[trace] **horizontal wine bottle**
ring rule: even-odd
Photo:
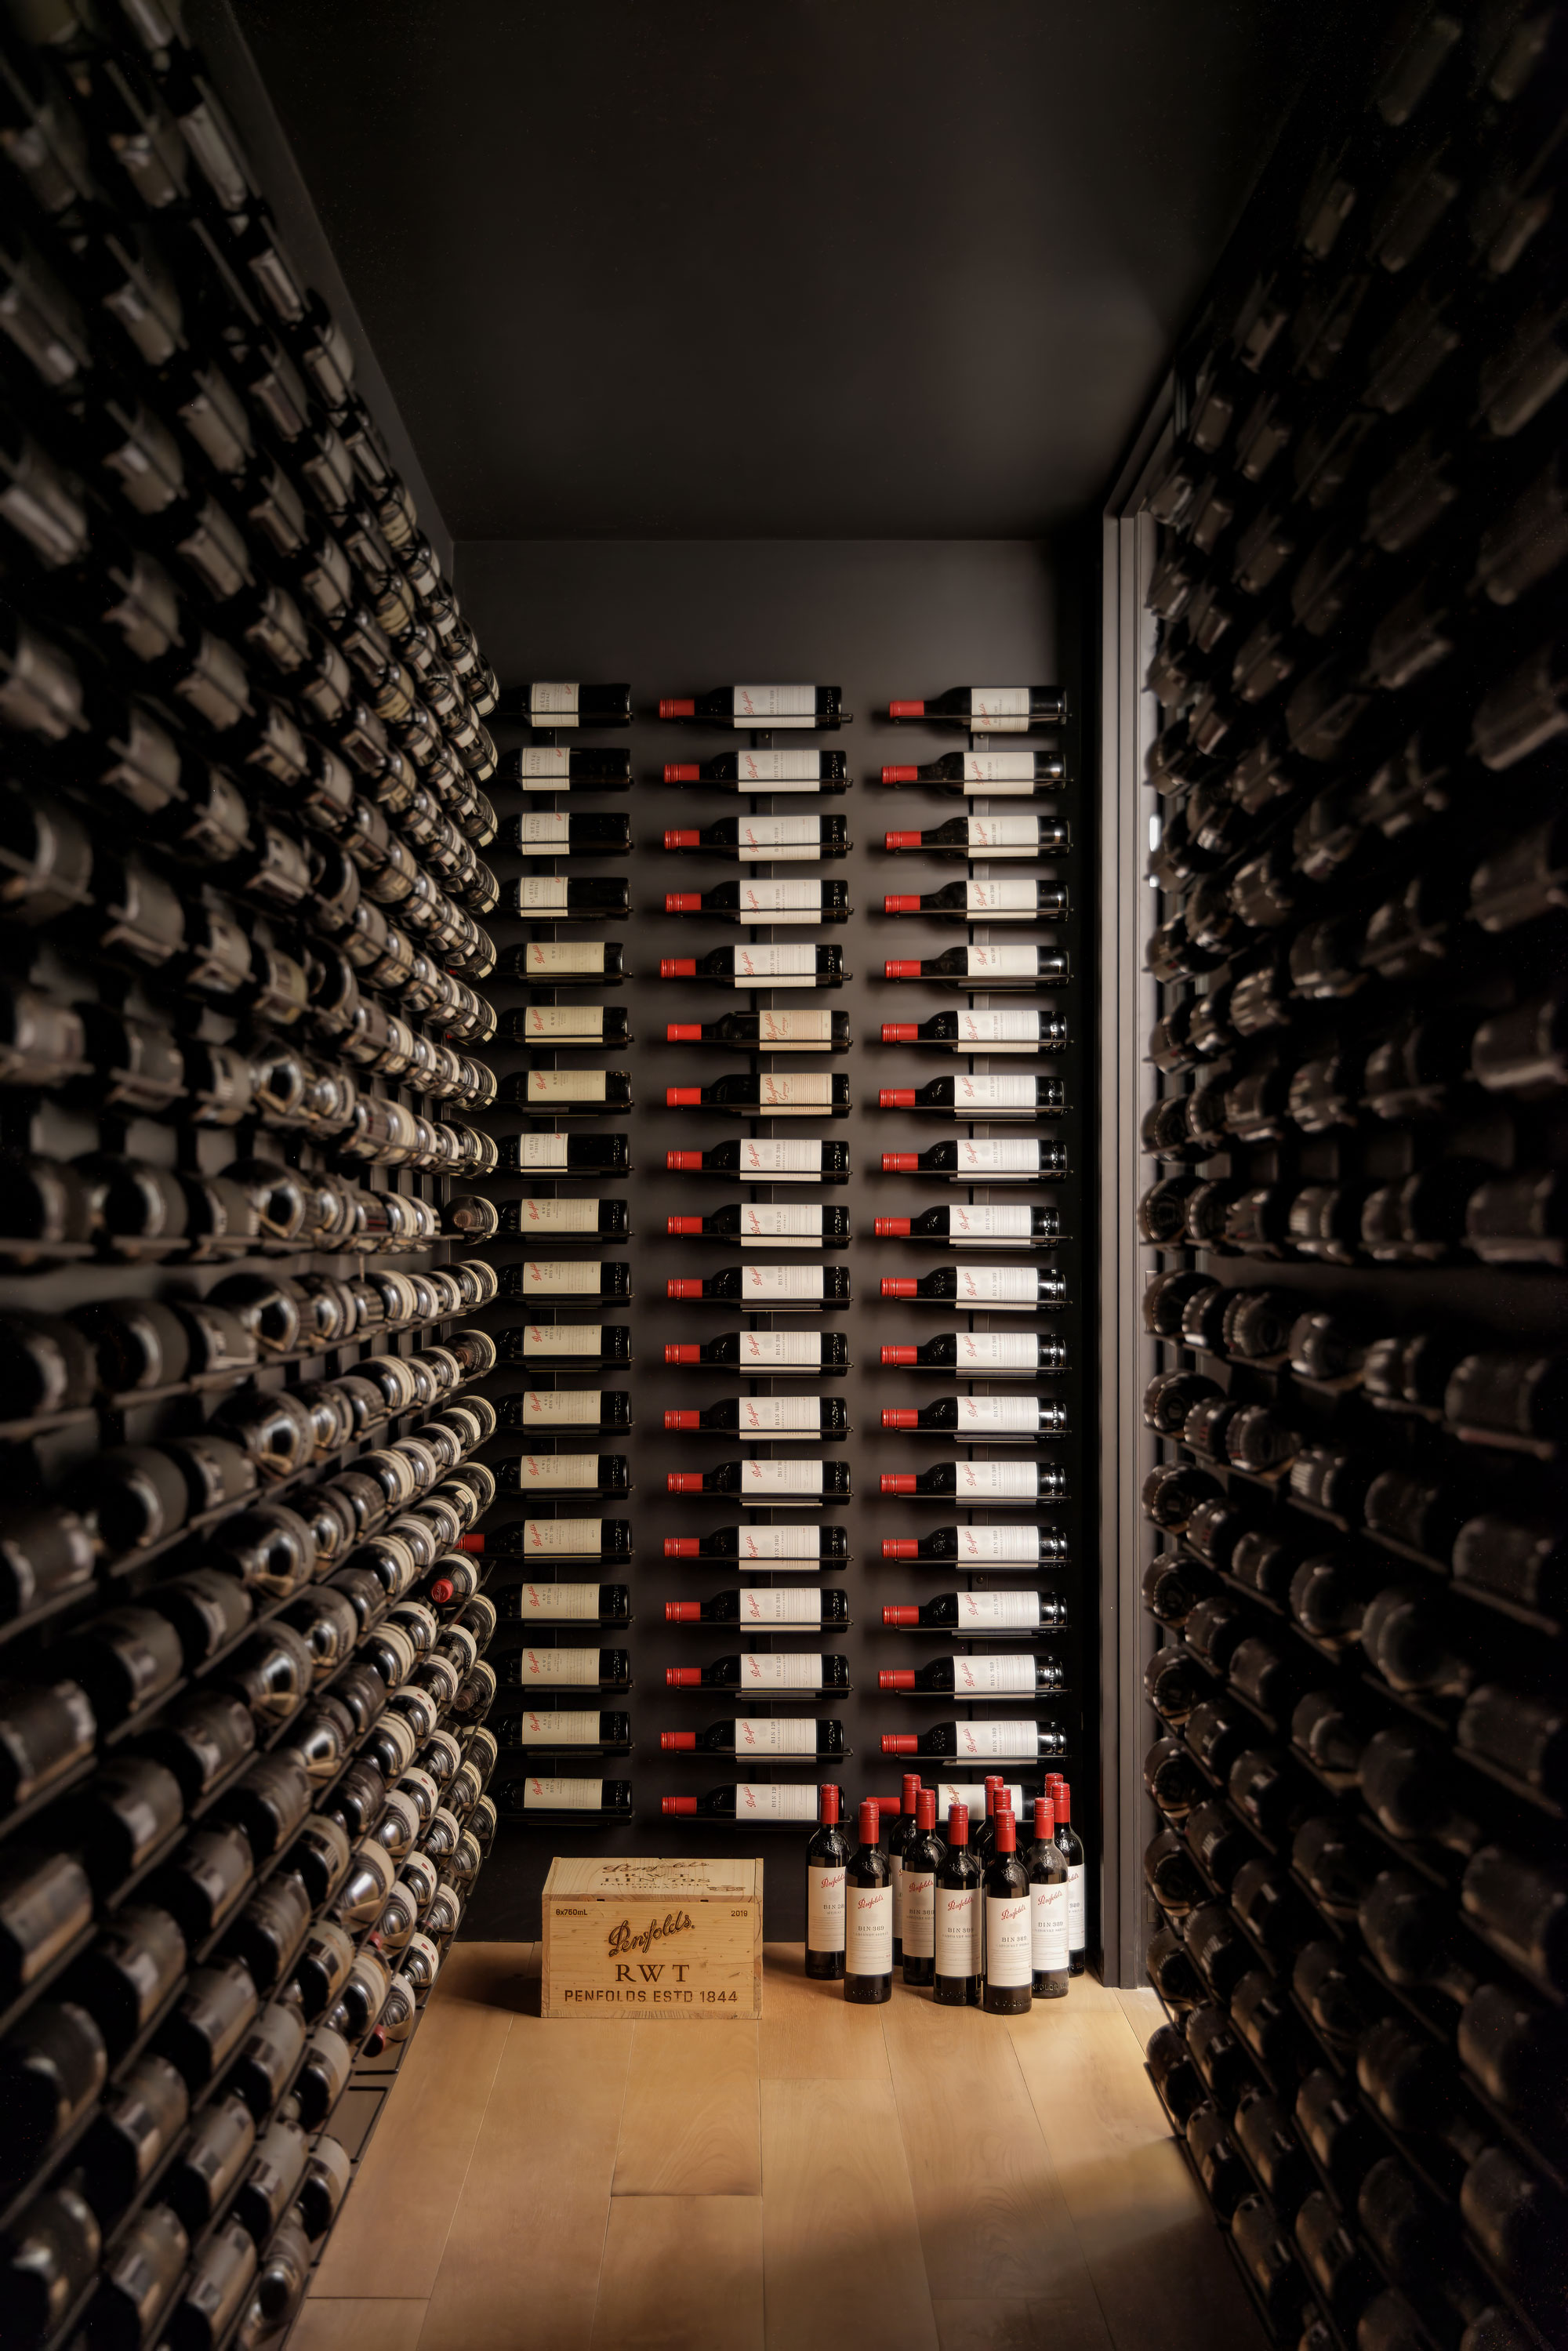
[[[1064,1670],[1059,1658],[1016,1653],[1006,1655],[940,1658],[918,1669],[880,1669],[878,1682],[881,1692],[918,1692],[954,1695],[961,1698],[987,1698],[1008,1693],[1027,1694],[1061,1691],[1065,1686]]]
[[[502,1653],[499,1657],[499,1681],[507,1689],[626,1689],[632,1685],[630,1656],[626,1649],[526,1645]]]
[[[966,1120],[1028,1120],[1064,1114],[1066,1108],[1065,1086],[1058,1077],[1015,1074],[971,1073],[933,1080],[917,1088],[880,1088],[877,1103],[882,1110],[917,1109]]]
[[[920,959],[893,958],[883,964],[883,977],[889,981],[950,979],[962,987],[996,992],[1036,992],[1066,985],[1071,977],[1068,951],[1009,942],[973,945],[947,949],[936,956]]]
[[[504,1462],[497,1482],[500,1492],[528,1497],[557,1492],[580,1492],[622,1499],[632,1492],[629,1465],[624,1457],[581,1454],[546,1455],[530,1452]]]
[[[918,1606],[904,1605],[883,1606],[883,1622],[884,1628],[914,1628],[981,1634],[1024,1629],[1061,1630],[1069,1624],[1066,1603],[1056,1595],[1025,1591],[943,1593]]]
[[[797,1785],[747,1782],[716,1788],[696,1797],[667,1796],[661,1800],[664,1817],[706,1817],[736,1820],[743,1823],[766,1821],[808,1823],[816,1821],[820,1799],[818,1787],[808,1782]]]
[[[881,1157],[882,1172],[944,1176],[952,1181],[986,1183],[1055,1180],[1067,1176],[1069,1165],[1066,1144],[1034,1136],[999,1139],[966,1138],[943,1142],[918,1153],[883,1153]]]
[[[851,1173],[848,1144],[831,1140],[800,1141],[754,1137],[724,1143],[704,1151],[674,1151],[666,1153],[666,1171],[741,1178],[745,1181],[843,1184]]]
[[[664,1035],[666,1043],[697,1043],[772,1052],[843,1052],[852,1045],[847,1013],[787,1009],[748,1013],[730,1012],[713,1023],[667,1023]]]
[[[667,1623],[713,1623],[788,1626],[798,1625],[841,1626],[849,1625],[848,1595],[841,1588],[768,1588],[727,1589],[702,1602],[666,1602],[664,1614]]]
[[[1014,878],[956,881],[928,893],[894,893],[883,896],[883,913],[901,916],[923,914],[967,922],[1063,923],[1071,910],[1067,885]]]
[[[679,915],[706,914],[748,925],[800,925],[846,922],[852,911],[846,883],[841,881],[756,879],[722,884],[705,893],[666,893],[664,912]]]
[[[505,948],[497,964],[497,977],[506,979],[554,987],[576,987],[599,984],[622,985],[627,976],[622,942],[566,942],[530,940]]]
[[[625,1261],[528,1260],[500,1269],[498,1296],[508,1302],[543,1302],[551,1299],[587,1298],[607,1302],[625,1303],[632,1296],[630,1263]]]
[[[692,719],[758,731],[785,727],[837,729],[850,716],[841,710],[841,687],[810,684],[744,684],[710,689],[691,697],[661,697],[658,707],[660,719]]]
[[[754,1311],[814,1312],[843,1311],[852,1302],[851,1277],[847,1269],[834,1266],[735,1266],[702,1278],[667,1278],[666,1297],[737,1304]]]
[[[809,1509],[850,1499],[852,1491],[850,1466],[847,1462],[744,1458],[719,1464],[703,1472],[667,1472],[665,1491],[739,1499],[744,1505]]]
[[[883,764],[880,778],[884,785],[926,782],[940,785],[949,792],[966,797],[1041,797],[1061,789],[1068,781],[1065,759],[1059,751],[988,750],[947,753],[935,762],[921,764]]]
[[[953,1304],[990,1311],[1060,1311],[1069,1303],[1067,1279],[1057,1268],[1031,1267],[983,1268],[961,1266],[938,1269],[919,1278],[883,1277],[880,1288],[883,1299],[915,1299],[925,1303]]]
[[[602,1005],[538,1005],[514,1008],[500,1015],[496,1038],[502,1044],[549,1050],[584,1047],[618,1047],[632,1041],[626,1008]]]
[[[531,1234],[584,1234],[620,1241],[630,1238],[629,1204],[625,1198],[545,1198],[527,1197],[500,1205],[498,1230],[505,1237],[527,1237]]]
[[[630,1820],[633,1817],[632,1783],[626,1782],[529,1776],[499,1783],[497,1792],[497,1810],[507,1816],[545,1815],[561,1813],[577,1816]]]
[[[746,1523],[712,1531],[700,1537],[666,1537],[664,1541],[664,1556],[735,1559],[747,1562],[809,1561],[823,1564],[841,1564],[851,1558],[847,1531],[833,1526],[779,1526]]]
[[[606,1712],[591,1709],[528,1709],[507,1718],[507,1746],[554,1750],[578,1748],[608,1752],[629,1751],[632,1744],[630,1715],[622,1712]]]
[[[835,1072],[776,1074],[735,1072],[702,1087],[677,1086],[665,1089],[665,1108],[699,1108],[741,1117],[847,1117],[852,1104],[848,1075]]]
[[[745,1653],[718,1657],[700,1667],[666,1668],[666,1687],[742,1688],[760,1692],[832,1688],[846,1690],[851,1687],[847,1656],[811,1653]]]
[[[632,762],[630,750],[533,746],[506,752],[501,758],[498,779],[503,785],[528,792],[548,792],[576,789],[588,790],[629,789],[632,780]]]
[[[563,1623],[580,1623],[605,1626],[623,1625],[632,1621],[629,1587],[618,1584],[543,1583],[532,1579],[503,1588],[495,1595],[498,1622],[503,1625],[544,1625]]]
[[[731,1205],[701,1217],[669,1217],[666,1221],[666,1234],[671,1237],[698,1237],[739,1241],[743,1247],[779,1246],[789,1248],[842,1248],[851,1238],[849,1209],[820,1205],[784,1205],[761,1203]]]
[[[919,1408],[885,1407],[881,1416],[883,1431],[946,1434],[964,1443],[1036,1442],[1064,1439],[1070,1431],[1067,1405],[1039,1396],[986,1396],[947,1397]]]
[[[594,1370],[626,1367],[632,1363],[630,1329],[626,1326],[596,1324],[533,1323],[509,1328],[497,1336],[497,1361],[545,1369]]]
[[[626,1560],[633,1555],[632,1531],[630,1522],[613,1520],[550,1518],[514,1520],[499,1527],[460,1536],[459,1550],[498,1558],[521,1558],[546,1562],[554,1558]]]
[[[740,989],[784,987],[841,987],[846,977],[842,947],[801,942],[717,947],[700,957],[660,958],[660,977],[666,979],[708,979]]]
[[[630,820],[625,815],[592,814],[530,810],[508,820],[499,828],[498,846],[524,857],[627,855],[632,850]]]
[[[1023,1720],[947,1721],[916,1734],[882,1734],[880,1744],[883,1757],[914,1756],[969,1761],[1009,1760],[1058,1761],[1068,1755],[1070,1743],[1066,1730],[1057,1724]]]
[[[751,1396],[723,1401],[701,1409],[665,1408],[663,1422],[666,1433],[708,1432],[749,1437],[810,1437],[831,1441],[841,1439],[849,1434],[848,1407],[841,1399],[817,1396]]]
[[[973,732],[1020,733],[1036,726],[1060,726],[1068,717],[1068,697],[1065,688],[1051,685],[1008,686],[959,686],[921,700],[903,699],[889,702],[889,716],[895,719],[919,719],[956,723]]]
[[[498,1412],[497,1427],[507,1433],[531,1433],[548,1437],[568,1427],[620,1435],[632,1427],[630,1395],[626,1392],[578,1389],[527,1390],[503,1399]]]
[[[794,1377],[842,1372],[851,1368],[847,1337],[842,1332],[743,1331],[727,1333],[704,1343],[667,1343],[663,1353],[666,1365],[697,1366],[732,1370],[746,1377]]]
[[[949,1373],[985,1379],[1028,1378],[1060,1374],[1068,1369],[1067,1342],[1053,1332],[996,1333],[992,1332],[946,1332],[917,1345],[883,1344],[880,1351],[882,1367]]]
[[[584,1136],[539,1133],[506,1137],[499,1142],[498,1172],[523,1175],[628,1175],[632,1172],[628,1134]]]
[[[789,816],[771,815],[727,819],[709,827],[665,829],[664,849],[680,852],[704,852],[748,862],[810,862],[842,858],[851,848],[847,819],[841,816]]]
[[[501,718],[544,730],[580,726],[620,726],[631,725],[631,687],[628,684],[529,683],[501,690],[495,715]]]
[[[998,1563],[1025,1563],[1053,1567],[1066,1566],[1070,1555],[1067,1537],[1059,1530],[1033,1525],[958,1525],[937,1529],[919,1538],[888,1538],[882,1542],[883,1559],[911,1558],[979,1566]],[[966,1593],[957,1595],[956,1605],[988,1604],[996,1595]],[[920,1617],[924,1624],[955,1623],[957,1616]],[[1034,1595],[1019,1595],[1032,1601]]]
[[[944,1011],[923,1022],[883,1022],[880,1040],[884,1045],[912,1045],[941,1048],[956,1053],[1036,1054],[1063,1050],[1070,1040],[1066,1018],[1054,1011],[985,1008]]]
[[[507,883],[502,895],[500,911],[518,919],[570,923],[603,922],[614,916],[631,915],[630,886],[626,877],[592,879],[544,876],[526,876]]]
[[[883,849],[893,852],[921,851],[967,859],[1028,861],[1061,856],[1071,851],[1071,827],[1061,816],[973,816],[951,818],[940,826],[921,831],[891,830],[884,834]]]
[[[745,793],[779,791],[842,793],[850,788],[846,753],[791,747],[777,749],[748,749],[727,753],[701,762],[665,762],[662,777],[665,784],[701,785]]]
[[[713,1724],[699,1731],[663,1732],[660,1740],[661,1750],[667,1753],[694,1752],[745,1759],[769,1757],[829,1760],[841,1759],[846,1751],[842,1722],[835,1719],[740,1718]]]
[[[953,1248],[998,1248],[1019,1245],[1042,1249],[1056,1247],[1066,1240],[1059,1209],[1021,1204],[959,1205],[928,1209],[912,1217],[877,1217],[873,1223],[878,1238],[912,1238],[945,1240]]]
[[[988,1507],[1005,1502],[1055,1503],[1068,1499],[1067,1472],[1056,1465],[1032,1462],[958,1461],[917,1472],[881,1473],[878,1489],[883,1500],[898,1497],[954,1501],[971,1507]]]
[[[632,1080],[628,1071],[605,1069],[553,1070],[531,1069],[510,1073],[501,1081],[497,1097],[498,1107],[542,1115],[596,1117],[634,1107]]]

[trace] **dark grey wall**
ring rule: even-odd
[[[873,911],[887,890],[932,890],[967,871],[947,860],[889,857],[879,845],[889,827],[935,827],[960,805],[944,795],[868,783],[884,759],[929,759],[964,737],[891,726],[887,701],[974,679],[1076,680],[1076,623],[1050,551],[1041,542],[717,542],[478,545],[461,549],[456,580],[465,608],[503,678],[630,679],[640,715],[658,698],[752,676],[841,682],[856,722],[833,739],[850,753],[854,789],[824,807],[848,811],[854,850],[843,866],[856,913],[841,935],[855,979],[837,998],[852,1013],[852,1115],[845,1125],[855,1172],[847,1197],[857,1238],[847,1254],[856,1301],[847,1318],[854,1368],[841,1388],[851,1407],[854,1502],[831,1516],[851,1530],[852,1696],[840,1708],[854,1754],[841,1775],[852,1794],[896,1790],[898,1767],[878,1759],[880,1732],[917,1728],[952,1710],[876,1696],[877,1667],[925,1662],[951,1646],[880,1631],[881,1606],[952,1589],[952,1570],[882,1565],[881,1538],[934,1529],[951,1511],[873,1500],[877,1473],[953,1458],[940,1441],[880,1436],[881,1406],[935,1399],[944,1384],[876,1369],[881,1341],[925,1337],[953,1323],[936,1311],[876,1303],[878,1277],[943,1263],[941,1250],[871,1239],[872,1218],[946,1202],[947,1188],[872,1174],[882,1150],[922,1146],[959,1129],[873,1108],[879,1084],[921,1082],[961,1065],[873,1043],[883,1019],[925,1017],[958,998],[873,977],[888,955],[932,954],[966,937],[955,925],[887,920]],[[503,1831],[464,1927],[467,1935],[537,1936],[542,1879],[554,1852],[692,1853],[731,1833],[663,1822],[662,1794],[699,1792],[739,1775],[724,1763],[660,1758],[659,1731],[699,1727],[734,1712],[733,1702],[665,1692],[664,1670],[740,1648],[737,1635],[664,1625],[664,1599],[698,1597],[745,1579],[719,1563],[662,1560],[663,1537],[736,1523],[737,1509],[664,1498],[668,1468],[706,1468],[740,1451],[734,1440],[662,1435],[664,1406],[710,1403],[739,1392],[720,1374],[664,1373],[664,1343],[713,1337],[741,1320],[726,1310],[664,1301],[664,1279],[738,1261],[719,1245],[663,1238],[666,1216],[715,1208],[741,1191],[664,1173],[666,1148],[707,1146],[747,1131],[736,1121],[662,1107],[665,1084],[708,1082],[744,1058],[662,1043],[666,1020],[712,1019],[747,1001],[729,991],[651,980],[661,956],[695,953],[747,936],[725,924],[664,916],[664,891],[712,887],[737,871],[717,861],[665,854],[662,831],[745,811],[745,801],[661,784],[662,761],[733,747],[734,741],[639,716],[632,731],[632,921],[604,935],[623,935],[638,979],[625,994],[634,1029],[633,1203],[634,1493],[633,1780],[641,1819],[632,1832]],[[768,1923],[774,1936],[801,1933],[800,1834],[782,1830],[756,1839],[768,1866]],[[1080,1755],[1094,1751],[1094,1707],[1076,1662],[1096,1653],[1085,1625],[1066,1642],[1076,1695],[1054,1709],[1083,1728]],[[1082,1171],[1083,999],[1076,987],[1068,1002],[1078,1040],[1065,1061],[1074,1171]],[[1090,882],[1077,789],[1069,795],[1076,852],[1066,866],[1081,908]],[[1082,1562],[1087,1540],[1077,1503],[1059,1514]],[[1082,1364],[1084,1321],[1077,1299],[1062,1325]],[[1084,1201],[1077,1180],[1062,1195],[1075,1233]],[[1078,1441],[1065,1448],[1076,1495],[1085,1490]],[[1093,1577],[1080,1564],[1066,1581],[1088,1605]],[[1076,970],[1087,967],[1077,914],[1071,927]],[[1075,1376],[1062,1389],[1076,1409],[1087,1384]],[[606,795],[575,804],[606,810],[627,803]],[[525,934],[498,918],[491,926],[503,943]],[[810,1766],[779,1767],[777,1777],[812,1779]],[[500,1006],[522,993],[489,983]],[[1077,1285],[1083,1249],[1066,1253]],[[1093,1799],[1082,1779],[1081,1819]],[[498,1178],[503,1196],[527,1186]]]

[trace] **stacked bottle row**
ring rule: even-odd
[[[1560,2070],[1565,1730],[1555,1655],[1564,1625],[1562,1102],[1560,779],[1549,642],[1562,601],[1561,373],[1539,340],[1550,266],[1538,190],[1562,130],[1561,12],[1476,22],[1421,8],[1374,37],[1363,99],[1325,146],[1284,250],[1260,254],[1245,302],[1197,360],[1190,414],[1150,499],[1163,535],[1149,598],[1161,623],[1150,683],[1163,715],[1147,768],[1166,811],[1150,867],[1162,904],[1147,961],[1160,990],[1140,1236],[1155,1253],[1143,1310],[1160,1367],[1144,1400],[1157,1451],[1143,1507],[1157,1534],[1144,1595],[1160,1630],[1145,1682],[1157,1729],[1145,1778],[1162,1822],[1145,1866],[1161,1916],[1148,1971],[1172,2018],[1149,2044],[1149,2067],[1268,2325],[1282,2343],[1476,2351],[1557,2341],[1568,2318],[1557,2252],[1568,2220],[1561,2119],[1548,2086]]]
[[[493,1408],[472,1390],[496,1353],[473,1319],[496,1294],[492,1269],[448,1249],[464,1219],[444,1187],[495,1167],[494,1144],[466,1122],[494,1100],[488,934],[495,684],[361,398],[343,329],[298,275],[202,59],[162,10],[61,11],[35,47],[14,26],[0,35],[7,208],[0,340],[5,603],[0,614],[0,897],[14,945],[0,996],[0,1427],[9,1486],[0,1531],[0,2064],[11,2126],[0,2181],[7,2341],[223,2346],[281,2341],[351,2178],[360,2137],[333,2119],[356,2064],[412,2032],[489,1842],[493,1613],[458,1542],[490,1501]]]

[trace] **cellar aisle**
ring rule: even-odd
[[[634,2025],[539,2020],[538,1945],[455,1944],[295,2331],[288,2351],[1260,2351],[1264,2340],[1142,2072],[1142,2046],[1160,2014],[1152,1993],[1108,1991],[1092,1979],[1014,2022],[945,2010],[897,1984],[889,2007],[862,2011],[802,1975],[800,1946],[769,1946],[760,2025]]]

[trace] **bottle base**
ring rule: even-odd
[[[1052,1971],[1035,1972],[1032,1984],[1032,1995],[1035,2000],[1064,1998],[1069,1994],[1069,1977],[1067,1971]]]
[[[1032,2005],[1032,1991],[1029,1986],[999,1987],[988,1984],[985,1989],[981,2004],[985,2012],[997,2015],[1010,2016],[1028,2012]]]
[[[1069,1976],[1080,1976],[1085,1972],[1085,1956],[1082,1952],[1069,1957]]]
[[[805,1955],[804,1973],[808,1979],[821,1980],[838,1980],[843,1978],[845,1971],[844,1953],[814,1953],[808,1949]]]
[[[892,1976],[852,1977],[846,1974],[844,1980],[844,1997],[848,2001],[857,2004],[882,2004],[892,2001]]]
[[[903,1959],[903,1979],[906,1984],[922,1987],[931,1986],[935,1975],[934,1961],[931,1958],[909,1955]]]

